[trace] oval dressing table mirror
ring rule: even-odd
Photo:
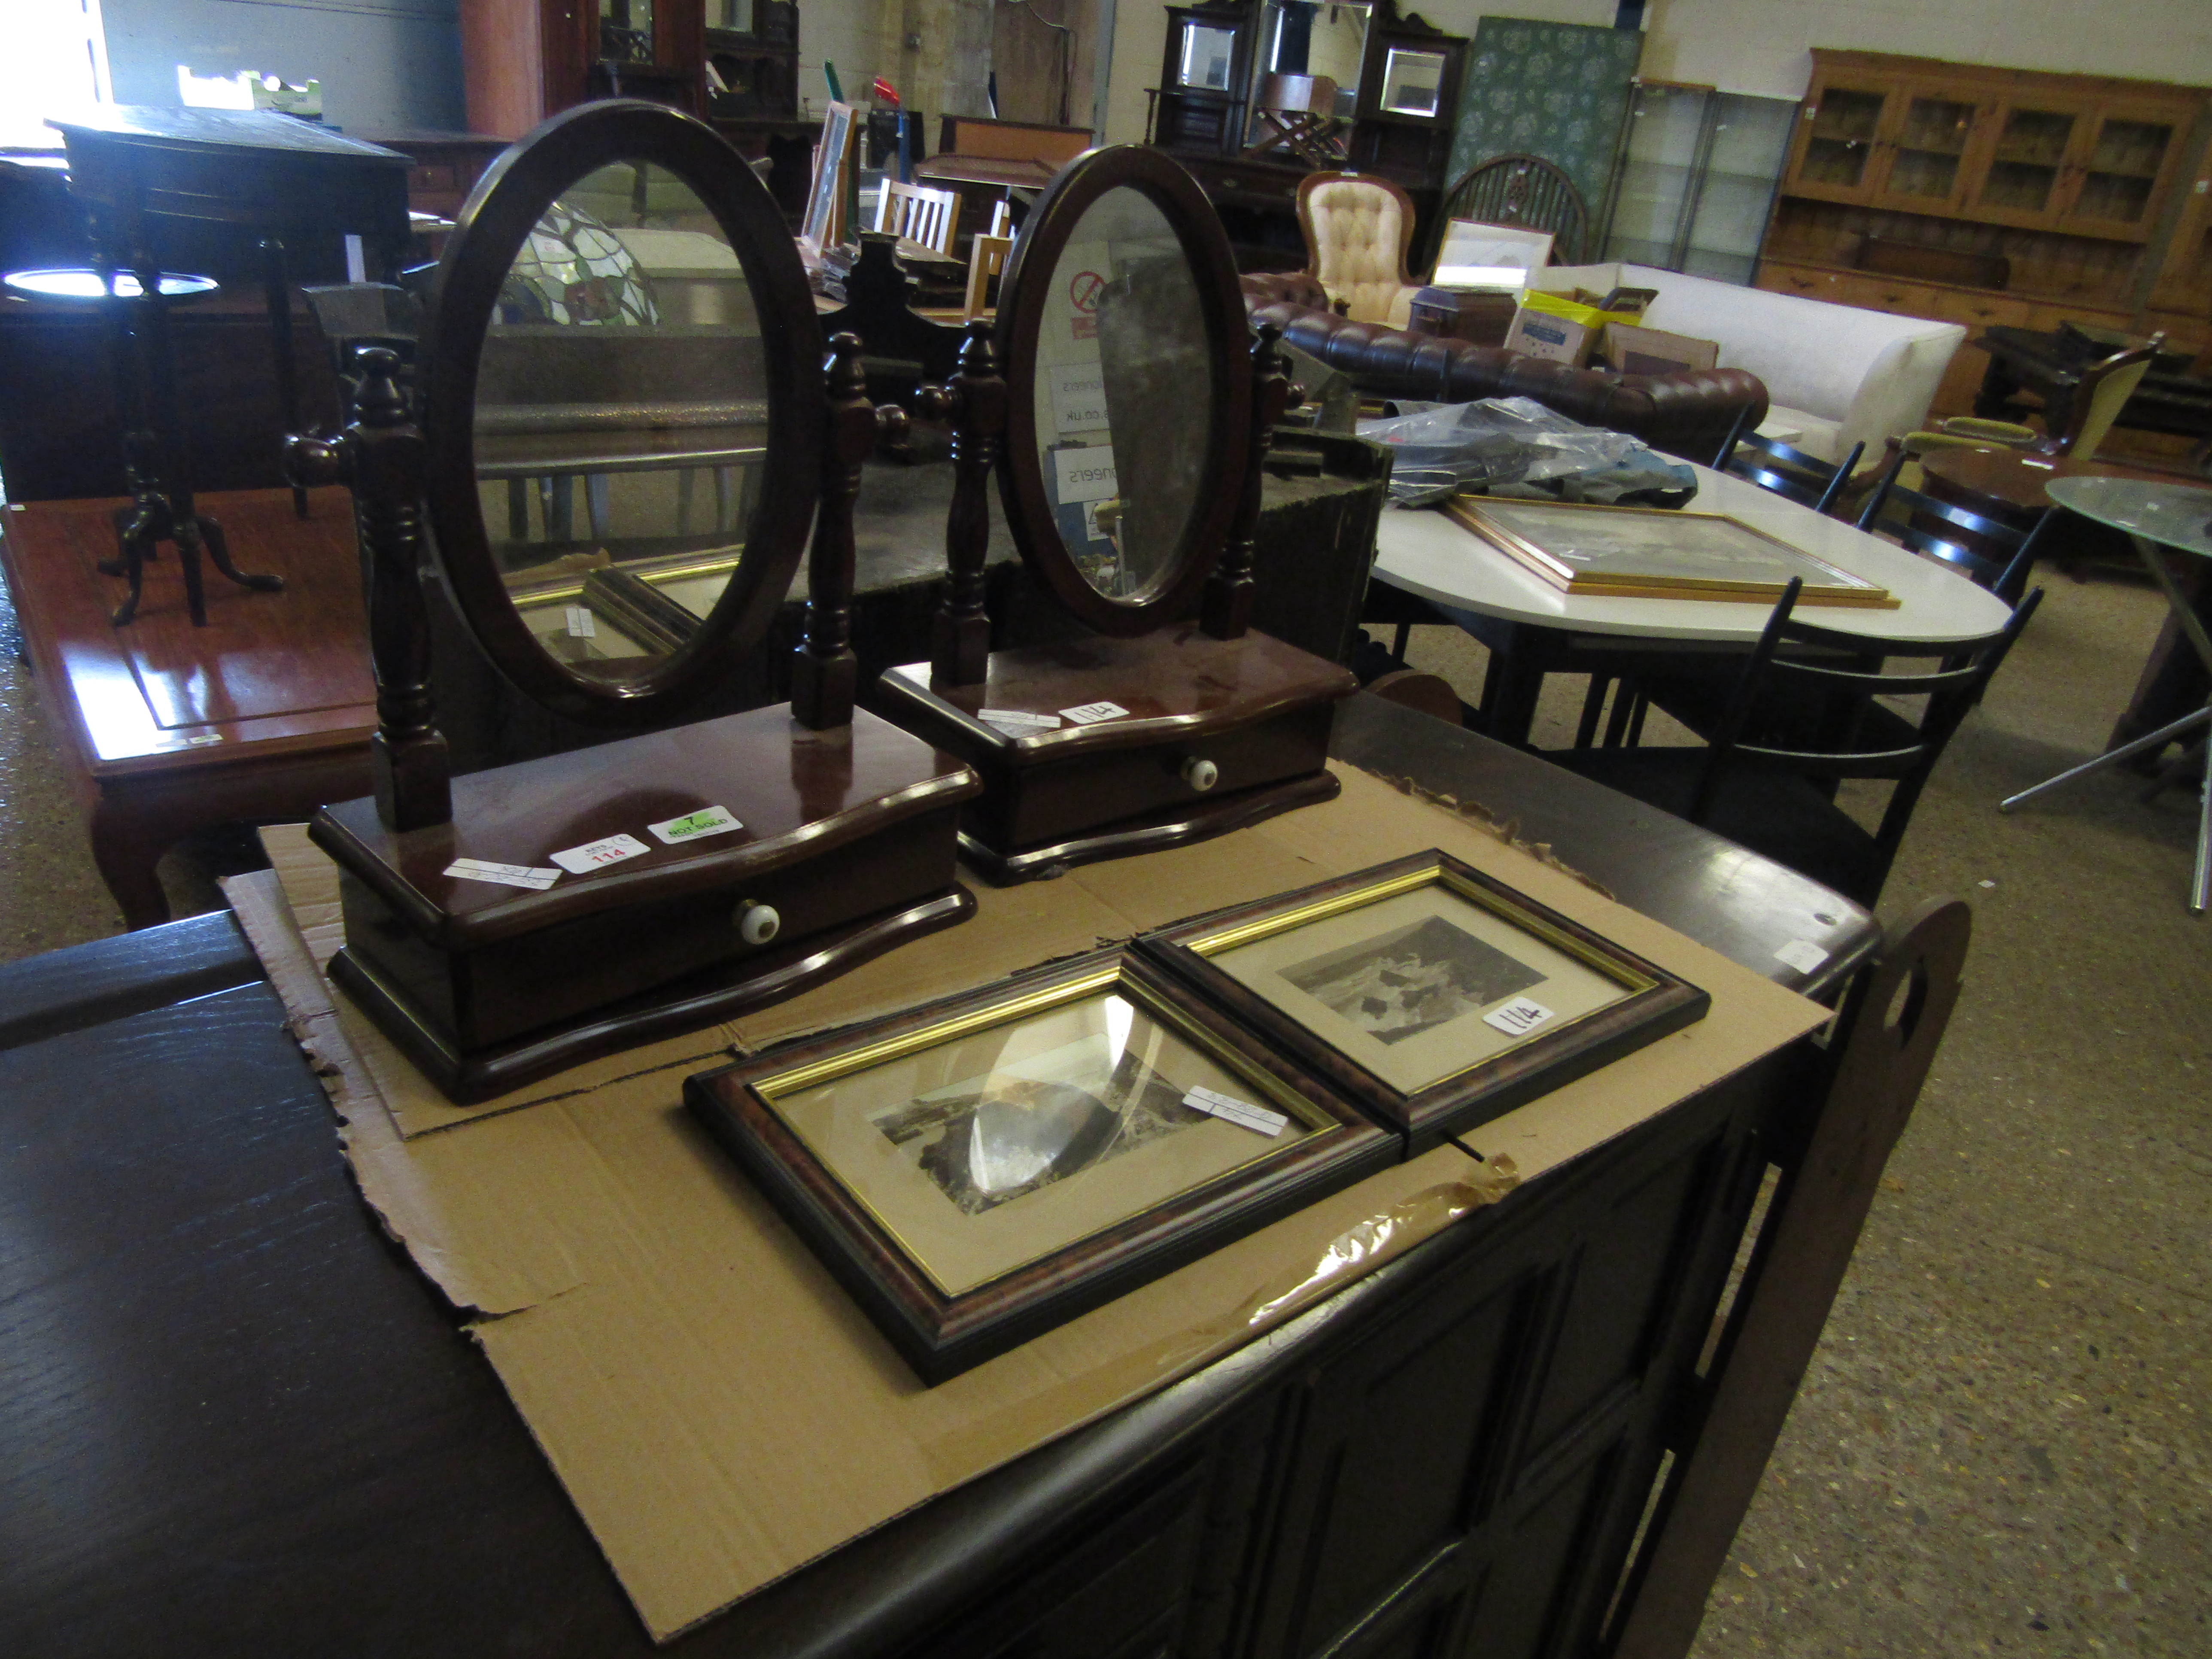
[[[971,323],[956,379],[924,396],[923,413],[951,421],[957,483],[946,538],[951,574],[929,660],[889,670],[871,693],[883,713],[975,767],[986,787],[962,812],[963,852],[997,883],[1036,878],[1078,864],[1214,836],[1338,793],[1324,763],[1335,702],[1357,688],[1346,669],[1251,629],[1252,553],[1267,438],[1289,392],[1272,328],[1252,342],[1229,244],[1212,209],[1189,173],[1157,149],[1124,145],[1088,152],[1062,171],[1030,214],[1004,276],[997,328]],[[1058,644],[990,652],[982,604],[987,476],[995,462],[1008,525],[1028,568],[1091,635]]]
[[[779,1000],[974,908],[955,878],[957,808],[978,786],[968,769],[884,720],[854,709],[852,494],[878,427],[850,335],[824,350],[799,255],[770,197],[744,162],[704,125],[659,105],[611,101],[556,116],[501,157],[465,204],[434,279],[420,354],[420,421],[390,351],[359,354],[350,425],[337,441],[295,441],[295,472],[352,484],[367,572],[380,726],[371,748],[376,795],[325,808],[310,833],[340,866],[346,938],[331,975],[453,1099],[477,1100],[602,1052]],[[515,688],[555,712],[624,734],[596,747],[451,778],[429,700],[426,598],[417,569],[425,514],[440,573],[474,641]],[[788,704],[679,726],[680,713],[758,647],[808,545],[809,607]]]

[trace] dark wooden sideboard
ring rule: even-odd
[[[1851,1042],[1840,1078],[1809,1042],[1779,1054],[1454,1227],[1294,1322],[1192,1377],[900,1518],[668,1644],[672,1655],[1517,1655],[1680,1653],[1766,1454],[1948,1009],[1965,933],[1955,906],[1911,935],[1923,995],[1894,1043]],[[0,1498],[11,1541],[0,1556],[0,1650],[13,1653],[644,1654],[654,1650],[484,1362],[361,1206],[337,1153],[328,1107],[229,919],[214,915],[0,969],[0,1235],[15,1241],[0,1330]],[[1346,709],[1338,751],[1504,811],[1632,902],[1788,983],[1834,994],[1879,946],[1871,919],[1797,876],[1489,741],[1364,697]],[[1698,1364],[1753,1196],[1770,1164],[1784,1172],[1728,1340]],[[1626,1551],[1668,1451],[1674,1468],[1617,1607]],[[1832,952],[1809,981],[1771,955],[1793,937]],[[1893,951],[1852,1005],[1885,1010],[1904,963]]]

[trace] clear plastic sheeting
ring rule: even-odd
[[[1687,465],[1667,460],[1629,434],[1583,426],[1526,397],[1445,404],[1398,402],[1396,416],[1359,422],[1358,434],[1391,446],[1395,454],[1389,495],[1394,505],[1420,507],[1470,489],[1565,501],[1609,503],[1632,499],[1641,504],[1679,506],[1696,494],[1695,475]]]

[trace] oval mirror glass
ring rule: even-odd
[[[489,655],[519,688],[562,713],[645,724],[757,641],[791,582],[816,495],[822,394],[820,336],[795,249],[764,186],[711,131],[659,105],[594,105],[556,118],[501,159],[471,200],[443,264],[430,317],[426,407],[435,540],[457,600]]]
[[[1127,599],[1143,593],[1170,566],[1189,526],[1202,482],[1212,378],[1208,337],[1196,281],[1177,238],[1158,205],[1133,187],[1109,189],[1088,208],[1051,272],[1034,389],[1036,441],[1060,532],[1085,581],[1107,599]]]
[[[707,622],[744,553],[744,527],[761,491],[769,410],[759,319],[741,261],[697,192],[665,167],[627,161],[599,169],[563,191],[542,214],[511,264],[483,343],[473,416],[477,476],[487,541],[512,601],[542,650],[582,675],[616,682],[642,679],[681,650]]]
[[[1093,152],[1069,166],[1032,215],[1009,280],[1000,325],[1013,405],[1009,434],[1008,515],[1019,545],[1061,599],[1094,628],[1116,635],[1146,631],[1183,610],[1220,554],[1242,479],[1250,383],[1243,310],[1226,239],[1194,180],[1161,153],[1131,145]]]

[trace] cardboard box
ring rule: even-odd
[[[1659,374],[1689,369],[1710,369],[1717,367],[1719,343],[1633,325],[1613,323],[1606,327],[1601,349],[1604,360],[1613,368],[1626,374]]]
[[[1529,274],[1506,346],[1507,349],[1583,368],[1590,360],[1608,324],[1638,325],[1651,291],[1630,288],[1625,283],[1623,269],[1618,263],[1580,267],[1549,267]]]

